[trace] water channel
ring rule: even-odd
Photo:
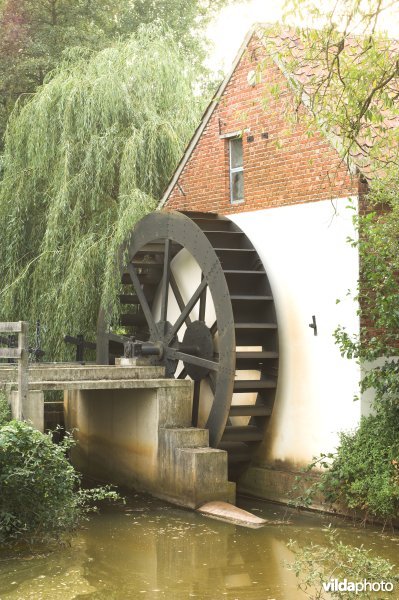
[[[295,539],[299,544],[322,543],[324,539],[323,528],[332,522],[332,518],[313,513],[292,511],[280,506],[245,498],[238,499],[240,506],[277,523],[253,530],[217,521],[187,510],[177,508],[147,496],[131,493],[126,504],[106,508],[100,514],[92,516],[87,524],[74,535],[70,545],[54,552],[10,558],[0,550],[0,600],[72,600],[76,599],[109,600],[151,599],[186,600],[194,597],[200,600],[300,600],[307,597],[297,589],[295,574],[286,567],[294,558],[287,546],[289,539]],[[333,525],[338,529],[343,542],[372,549],[373,553],[398,563],[399,551],[399,537],[389,532],[381,534],[379,529],[365,529],[335,518]],[[399,597],[399,589],[388,596],[393,600]]]

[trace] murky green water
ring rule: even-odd
[[[134,494],[125,506],[112,507],[92,518],[85,528],[74,536],[71,547],[65,548],[48,555],[11,559],[0,553],[0,600],[50,600],[97,599],[111,600],[164,598],[174,600],[196,598],[200,600],[236,599],[241,600],[300,600],[306,596],[297,590],[295,576],[285,565],[293,559],[286,545],[290,537],[304,544],[323,541],[322,527],[331,522],[331,518],[309,513],[298,514],[281,507],[241,498],[240,506],[271,520],[291,519],[289,525],[273,524],[257,530],[248,529],[209,519],[193,512],[178,509],[154,499]],[[399,556],[399,538],[388,534],[383,536],[376,530],[363,530],[337,520],[334,525],[339,528],[343,542],[372,548],[375,553],[396,562]],[[394,599],[399,598],[398,590],[390,595]]]

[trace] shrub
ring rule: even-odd
[[[316,494],[320,493],[330,505],[337,505],[357,511],[362,511],[365,521],[376,518],[386,522],[399,517],[399,407],[396,403],[384,404],[377,401],[375,405],[376,413],[367,417],[363,417],[357,431],[340,433],[340,442],[335,453],[323,454],[316,458],[306,468],[303,476],[298,476],[295,488],[301,494],[291,503],[297,506],[310,506]],[[324,468],[316,483],[313,476],[314,467]]]
[[[341,433],[339,446],[330,467],[322,476],[322,490],[327,500],[333,503],[338,502],[345,505],[351,509],[365,511],[366,517],[371,516],[386,520],[399,516],[399,430],[398,425],[399,411],[396,407],[389,410],[381,411],[374,415],[362,418],[359,428],[354,433]]]
[[[4,391],[0,389],[0,427],[5,424],[11,420],[11,411]]]
[[[362,582],[366,580],[371,583],[385,581],[393,584],[398,581],[398,577],[393,573],[395,567],[390,562],[380,557],[373,557],[370,551],[362,547],[356,547],[345,545],[339,540],[337,531],[330,527],[324,530],[326,537],[326,543],[322,545],[312,543],[305,547],[298,547],[297,542],[290,541],[288,546],[294,553],[295,558],[294,562],[287,565],[290,570],[294,571],[298,580],[298,587],[312,600],[321,600],[329,598],[338,598],[342,600],[351,600],[355,595],[353,591],[333,591],[325,592],[323,584],[327,584],[333,578],[341,581],[345,579],[349,582]],[[366,590],[359,595],[365,599],[376,598],[376,592]],[[389,598],[391,594],[386,595],[378,595],[378,598]]]
[[[106,497],[117,498],[116,494],[107,488],[89,491],[80,491],[80,478],[66,457],[66,452],[71,444],[71,439],[68,435],[60,445],[53,444],[49,435],[44,435],[24,422],[12,421],[0,428],[0,543],[11,543],[21,540],[28,542],[46,541],[50,539],[58,539],[63,532],[72,530],[79,522],[87,510],[89,500],[93,497],[97,500]]]

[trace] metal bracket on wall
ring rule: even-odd
[[[314,330],[314,336],[317,336],[318,334],[316,319],[315,315],[312,315],[312,323],[308,324],[310,325],[308,326]]]

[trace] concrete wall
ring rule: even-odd
[[[151,424],[158,421],[156,391],[151,389],[141,390],[91,390],[65,392],[65,418],[68,429],[77,428],[78,445],[73,451],[73,462],[79,470],[96,479],[108,480],[133,486],[140,482],[142,486],[154,484],[157,472],[158,431]]]
[[[22,418],[39,431],[44,432],[44,394],[40,391],[29,391],[28,395],[23,399],[22,406]],[[11,391],[9,395],[9,401],[11,409],[12,418],[18,418],[18,391]]]
[[[227,481],[227,452],[210,448],[208,430],[191,428],[192,382],[187,380],[159,380],[156,384],[149,382],[147,388],[142,386],[138,389],[86,390],[65,392],[65,423],[68,430],[76,428],[75,435],[78,442],[71,455],[74,466],[84,474],[97,480],[109,482],[144,491],[186,507],[196,508],[211,500],[235,501],[235,485]]]

